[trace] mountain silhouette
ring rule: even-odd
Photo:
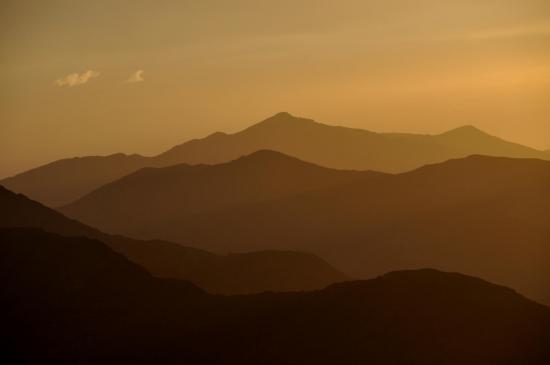
[[[107,156],[93,156],[62,159],[30,170],[9,178],[3,179],[0,184],[11,190],[27,195],[33,199],[49,206],[54,207],[72,201],[77,197],[81,196],[83,192],[88,192],[108,182],[119,178],[151,164],[150,158],[137,155],[127,155],[119,153]]]
[[[242,296],[217,296],[206,294],[188,282],[153,278],[145,271],[98,241],[80,237],[64,237],[34,229],[0,229],[0,277],[3,283],[2,322],[0,332],[6,348],[2,356],[8,363],[113,364],[191,363],[196,364],[274,364],[289,363],[312,364],[532,364],[547,364],[550,359],[550,309],[526,299],[512,290],[473,277],[428,269],[393,272],[374,279],[335,284],[317,292],[270,293]]]
[[[342,171],[326,171],[316,177],[331,176],[325,187],[320,181],[313,190],[303,184],[287,190],[280,187],[270,200],[258,180],[257,174],[266,181],[287,181],[289,186],[293,184],[294,178],[281,176],[284,170],[301,177],[306,175],[291,169],[261,169],[266,152],[226,164],[203,167],[176,166],[165,169],[142,171],[104,187],[61,210],[70,216],[109,231],[146,239],[156,238],[179,242],[193,242],[194,246],[221,253],[269,249],[309,251],[326,259],[354,277],[368,277],[403,268],[433,267],[470,274],[512,287],[541,302],[550,303],[550,245],[550,162],[533,159],[515,159],[481,156],[473,156],[432,165],[398,175],[353,173],[349,175]],[[319,168],[268,153],[283,163],[307,169]],[[334,184],[337,174],[344,174],[340,184]],[[179,179],[171,172],[185,170]],[[228,196],[233,204],[229,205],[221,197]],[[262,198],[254,200],[248,190],[255,190],[253,196]],[[286,191],[288,196],[279,196]]]
[[[176,165],[164,168],[145,168],[100,188],[71,204],[59,210],[65,214],[74,217],[104,231],[144,238],[156,238],[159,234],[158,227],[178,223],[192,216],[248,204],[252,204],[296,194],[306,191],[373,177],[381,175],[380,173],[337,170],[329,169],[301,161],[278,152],[263,150],[227,163],[216,165]]]
[[[376,133],[365,130],[326,125],[309,119],[295,117],[287,113],[280,113],[232,135],[218,132],[201,139],[190,140],[156,156],[150,157],[118,154],[104,157],[88,157],[59,160],[0,181],[5,186],[11,190],[22,193],[51,207],[57,207],[68,204],[97,188],[144,167],[164,167],[177,164],[217,164],[230,161],[259,150],[274,150],[303,160],[330,168],[360,170],[372,170],[394,173],[408,171],[424,165],[475,154],[521,158],[550,159],[549,154],[491,136],[471,126],[461,127],[439,135],[427,135],[388,133]]]
[[[429,163],[440,162],[453,158],[465,157],[474,154],[513,157],[547,158],[545,153],[491,136],[471,126],[461,127],[439,135],[425,135],[394,133],[377,133],[365,130],[328,125],[316,122],[310,119],[295,117],[287,113],[279,113],[244,130],[233,134],[216,133],[203,139],[189,141],[173,148],[155,158],[163,163],[170,165],[183,162],[194,164],[201,163],[215,164],[234,159],[261,149],[275,150],[298,158],[302,160],[328,167],[340,169],[371,170],[394,173],[407,171]]]
[[[318,257],[304,252],[266,250],[244,253],[220,255],[166,241],[140,241],[116,235],[109,235],[71,219],[22,195],[13,193],[0,186],[0,227],[35,227],[66,236],[81,236],[100,240],[117,252],[121,253],[132,261],[141,265],[157,277],[189,280],[211,293],[239,294],[269,291],[311,290],[325,287],[330,284],[349,278]]]

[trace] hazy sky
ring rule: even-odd
[[[436,133],[470,123],[494,135],[542,149],[550,149],[550,0],[425,0],[255,1],[69,0],[1,0],[0,9],[0,176],[9,175],[45,162],[64,157],[117,152],[155,154],[191,138],[202,137],[217,130],[233,132],[282,110],[329,123],[382,131]]]

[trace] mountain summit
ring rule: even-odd
[[[56,207],[68,204],[99,187],[145,167],[163,167],[179,164],[217,164],[227,162],[260,150],[274,150],[322,166],[339,169],[370,170],[393,173],[405,172],[424,165],[475,154],[520,158],[550,159],[550,154],[517,144],[511,143],[485,133],[471,126],[462,127],[437,135],[424,135],[385,133],[376,133],[365,130],[328,125],[282,112],[231,135],[218,132],[201,139],[193,139],[152,157],[120,155],[59,160],[0,181],[1,184],[16,192],[20,192],[49,206]]]
[[[450,135],[457,136],[468,137],[481,135],[491,137],[491,136],[483,131],[472,125],[465,125],[450,130],[439,135],[442,136],[452,136]]]
[[[301,124],[310,124],[308,125],[316,124],[320,124],[310,119],[298,117],[294,116],[287,112],[280,112],[260,122],[253,125],[245,130],[251,130],[261,128],[286,128],[295,126],[299,126]]]
[[[200,214],[239,207],[303,193],[308,191],[375,177],[385,174],[374,172],[366,172],[329,169],[299,160],[276,151],[260,150],[232,161],[215,165],[191,165],[183,164],[160,168],[145,168],[100,188],[70,204],[60,209],[63,213],[86,222],[107,232],[143,238],[161,238],[162,225],[169,233],[180,222]]]

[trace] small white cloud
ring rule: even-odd
[[[143,76],[144,72],[144,70],[138,70],[132,74],[126,82],[130,83],[143,82],[144,80]]]
[[[100,71],[88,70],[80,74],[76,73],[69,74],[55,81],[55,85],[62,87],[65,86],[71,87],[87,83],[91,79],[100,76]]]

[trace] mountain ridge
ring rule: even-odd
[[[189,175],[177,182],[175,190],[161,189],[159,184],[150,181],[146,187],[168,194],[143,197],[147,191],[138,189],[127,195],[128,189],[121,184],[108,195],[102,196],[100,206],[85,201],[77,209],[64,211],[69,215],[89,223],[106,224],[109,231],[122,233],[137,238],[154,238],[182,242],[193,242],[201,248],[220,253],[268,249],[290,249],[311,252],[329,260],[356,278],[367,277],[402,268],[432,267],[471,274],[513,287],[544,303],[550,303],[550,292],[546,277],[550,277],[547,263],[550,258],[550,228],[547,223],[550,219],[550,161],[474,155],[424,166],[412,171],[398,174],[353,175],[334,184],[320,184],[314,189],[284,190],[283,194],[263,195],[239,200],[240,194],[247,198],[256,168],[252,165],[242,170],[231,169],[230,178],[239,183],[226,184],[225,174],[206,175],[205,181],[194,185]],[[144,219],[133,222],[128,219],[132,211],[141,212],[154,211],[155,220]],[[193,204],[175,197],[187,191],[194,193]],[[216,195],[230,196],[234,204],[224,206]],[[268,168],[273,175],[259,173],[266,182],[281,174]],[[166,202],[170,205],[154,210],[150,201]],[[227,163],[208,167],[213,170],[233,165]],[[104,223],[97,218],[100,211],[108,217]],[[141,184],[134,180],[128,187],[133,188]],[[194,206],[203,207],[205,203],[209,209],[195,210]],[[489,262],[482,257],[493,257]]]
[[[0,185],[0,227],[34,227],[65,236],[80,236],[101,241],[117,252],[122,254],[132,261],[144,267],[156,277],[182,279],[190,280],[209,292],[225,294],[244,294],[270,290],[274,291],[316,289],[337,281],[348,279],[349,277],[331,266],[325,260],[313,255],[293,250],[242,253],[231,255],[219,255],[203,250],[161,240],[140,241],[117,235],[109,235],[64,216],[60,213],[27,198],[21,194],[14,194]]]
[[[137,364],[168,363],[249,364],[313,363],[317,364],[398,363],[431,365],[440,364],[546,364],[550,358],[547,344],[550,339],[550,308],[537,304],[508,289],[474,277],[428,269],[393,272],[374,279],[336,284],[325,289],[309,292],[272,293],[238,296],[217,296],[204,293],[191,284],[177,280],[155,279],[96,240],[74,237],[64,237],[34,229],[0,229],[0,276],[5,284],[2,291],[9,294],[3,303],[1,335],[10,345],[3,354],[14,363],[55,363],[59,364],[90,363],[113,364],[128,363]],[[67,256],[73,261],[65,263]]]
[[[65,214],[76,217],[107,232],[136,236],[131,227],[139,227],[141,237],[157,238],[153,235],[147,237],[147,233],[158,220],[174,222],[213,210],[226,209],[244,204],[249,204],[342,183],[358,179],[372,178],[384,174],[367,171],[352,171],[328,169],[274,151],[260,150],[246,156],[241,156],[235,160],[214,165],[192,165],[182,164],[159,168],[146,168],[103,186],[69,205],[58,209]],[[127,222],[126,229],[119,226],[123,221]]]
[[[305,118],[294,117],[288,113],[280,113],[233,134],[217,132],[204,138],[194,139],[175,146],[156,156],[124,155],[118,154],[102,157],[59,160],[4,179],[0,183],[14,191],[22,193],[51,207],[59,207],[70,203],[102,185],[116,180],[143,167],[164,167],[180,163],[195,164],[216,164],[229,161],[262,149],[275,150],[308,162],[331,168],[354,170],[373,170],[390,173],[397,173],[411,170],[427,163],[439,162],[476,153],[498,156],[550,159],[550,154],[517,144],[511,143],[484,133],[458,133],[472,128],[462,127],[436,135],[377,133],[361,129],[324,124]]]

